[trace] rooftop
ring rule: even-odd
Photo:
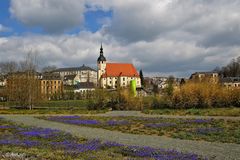
[[[107,63],[106,66],[106,73],[102,76],[105,77],[118,77],[122,76],[131,77],[139,77],[139,75],[136,69],[133,65],[134,64],[120,63]]]
[[[86,70],[95,71],[96,73],[96,70],[88,66],[85,66],[84,64],[80,67],[75,67],[63,68],[59,68],[53,71],[53,72],[57,72],[70,71],[82,71]]]

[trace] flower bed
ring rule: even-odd
[[[239,121],[224,120],[204,119],[187,119],[167,118],[129,117],[120,116],[118,117],[108,117],[74,116],[49,116],[47,117],[37,117],[42,119],[49,120],[69,124],[73,124],[81,126],[93,127],[98,128],[102,128],[110,130],[115,130],[120,131],[126,133],[141,134],[165,136],[182,139],[199,140],[223,142],[232,143],[236,143],[240,144],[240,138],[239,136],[240,132],[239,128],[240,128]]]
[[[28,127],[16,125],[5,121],[0,118],[0,147],[1,149],[0,154],[0,158],[18,159],[18,158],[22,159],[30,157],[30,159],[80,159],[78,158],[87,159],[134,159],[145,159],[178,160],[190,160],[194,159],[198,160],[205,159],[204,157],[191,153],[184,153],[174,150],[158,149],[149,147],[131,146],[121,144],[114,142],[103,142],[99,140],[91,140],[81,139],[59,130],[32,127]]]

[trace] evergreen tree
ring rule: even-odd
[[[141,86],[144,87],[145,87],[145,83],[143,73],[141,69],[139,73],[141,81]]]

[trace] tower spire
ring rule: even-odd
[[[102,43],[101,41],[100,53],[102,56],[103,54],[103,50]]]
[[[100,52],[100,56],[99,56],[97,61],[99,62],[102,61],[106,61],[106,59],[103,54],[103,49],[102,44],[101,42]]]

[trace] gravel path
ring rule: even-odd
[[[147,146],[165,148],[174,149],[185,152],[190,152],[209,157],[211,157],[217,160],[240,160],[240,144],[220,143],[213,143],[201,141],[182,140],[164,137],[144,135],[137,135],[124,133],[97,128],[82,127],[78,126],[49,121],[37,119],[32,116],[28,115],[0,115],[2,117],[8,120],[13,121],[17,123],[21,123],[26,125],[46,128],[50,128],[57,129],[68,132],[76,136],[89,138],[90,139],[100,139],[106,141],[113,141],[124,144],[131,145],[139,145],[139,146],[143,145]]]

